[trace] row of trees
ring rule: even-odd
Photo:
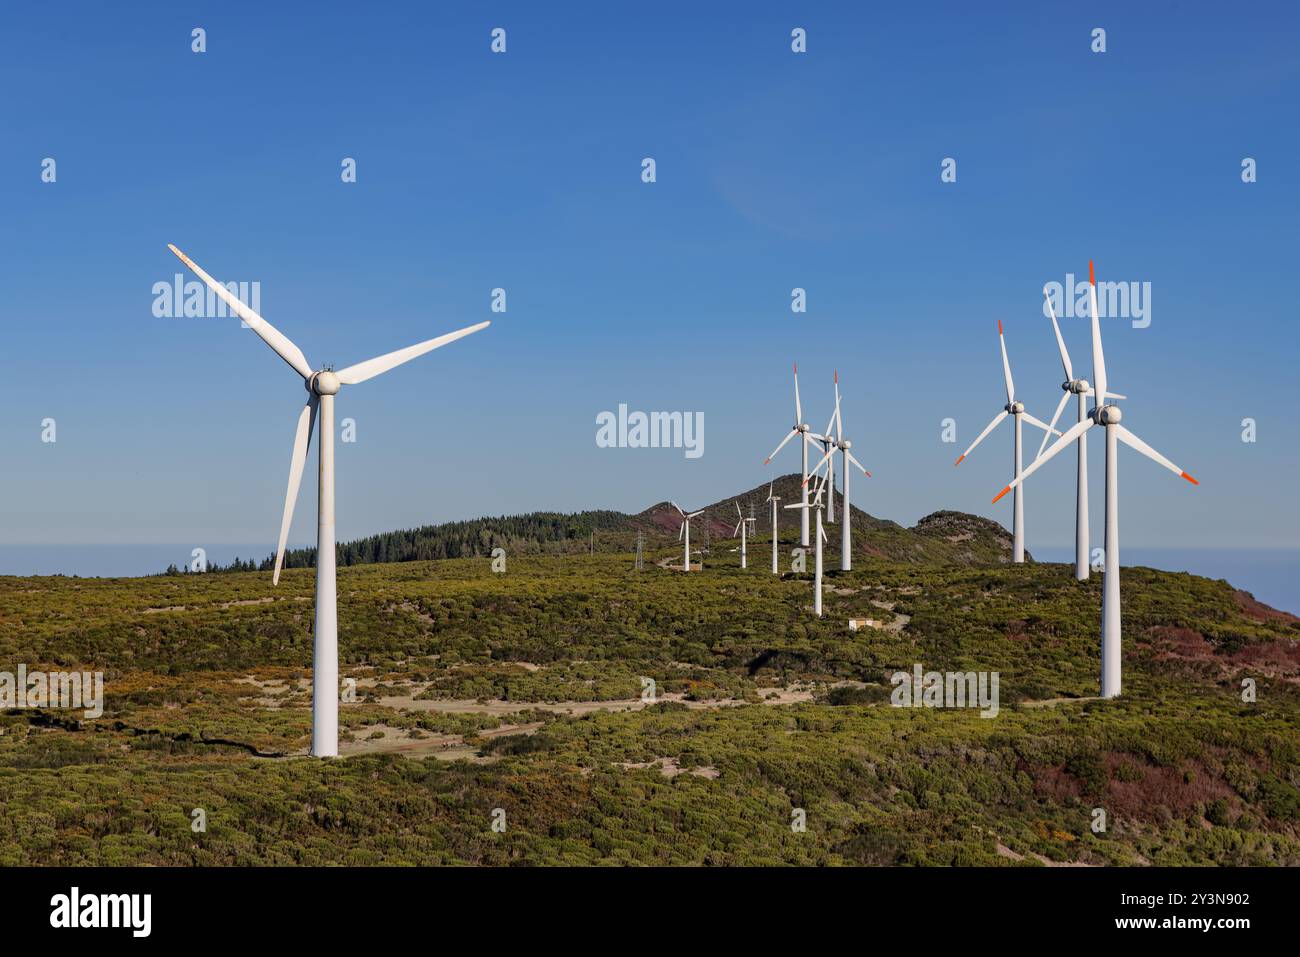
[[[489,556],[495,547],[504,547],[510,554],[573,551],[587,547],[593,533],[615,531],[631,535],[631,517],[618,511],[598,510],[575,513],[537,512],[513,516],[489,517],[384,533],[337,545],[337,563],[344,566],[361,564],[432,560]],[[235,558],[228,566],[210,562],[206,568],[209,573],[268,571],[275,567],[272,555],[260,560]],[[316,548],[286,550],[284,562],[285,568],[309,568],[315,566]],[[167,575],[186,574],[189,570],[172,564],[166,571]],[[627,543],[620,540],[619,547],[626,549]]]

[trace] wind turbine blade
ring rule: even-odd
[[[706,510],[703,509],[690,513],[686,516],[689,518],[693,518],[703,513]]]
[[[837,442],[843,440],[842,427],[842,417],[840,399],[840,395],[838,387],[838,373],[836,370],[834,379],[835,387],[835,410],[836,438]]]
[[[1058,321],[1051,303],[1051,297],[1046,287],[1044,287],[1044,293],[1062,362],[1067,381],[1073,381],[1074,377],[1068,353],[1060,331]]]
[[[998,319],[998,329],[1007,397],[1007,402],[1011,404],[1014,400],[1014,385],[1004,340],[1002,323]]]
[[[1021,414],[1024,420],[1037,427],[1044,430],[1046,435],[1056,434],[1060,434],[1053,426],[1049,426],[1039,420],[1027,412],[1022,412]]]
[[[797,363],[793,363],[794,379],[794,384],[796,408],[796,424],[802,423],[802,417],[801,406],[798,383],[797,367]]]
[[[687,523],[685,519],[679,527],[679,542],[682,541],[684,532]]]
[[[685,512],[681,508],[675,501],[670,501],[670,503],[680,514],[684,516]]]
[[[313,370],[299,347],[235,296],[223,285],[215,280],[175,246],[168,243],[168,248],[193,272],[270,347],[288,364],[306,379],[311,377]]]
[[[1072,393],[1064,391],[1059,402],[1051,421],[1048,432],[1046,431],[1039,449],[1036,455],[1041,455],[1049,439],[1052,434],[1059,434],[1055,428],[1056,424],[1064,409]]]
[[[1089,264],[1090,278],[1090,288],[1091,331],[1093,362],[1093,380],[1092,385],[1097,396],[1102,397],[1102,404],[1107,393],[1107,378],[1099,324],[1094,265],[1091,259]]]
[[[288,484],[273,574],[273,585],[277,585],[283,562],[286,543],[298,494],[317,413],[319,398],[313,393],[302,410],[297,424],[288,480]]]
[[[850,462],[863,472],[866,477],[871,477],[871,473],[853,456],[851,452],[845,451],[845,454]]]
[[[741,525],[745,523],[743,519],[733,528],[733,537],[737,537],[740,532]]]
[[[956,460],[955,465],[959,465],[974,449],[1009,413],[1003,408],[985,428],[967,450]]]
[[[481,330],[490,325],[489,320],[480,323],[344,368],[336,373],[342,384],[358,384],[433,350]]]
[[[838,370],[834,372],[835,393],[836,397],[835,405],[827,426],[825,430],[825,435],[829,438],[832,433],[832,428],[836,426],[838,421],[839,409]]]
[[[1127,396],[1107,391],[1105,394],[1105,398],[1113,399],[1126,400]]]
[[[795,435],[799,434],[797,429],[792,429],[785,437],[776,448],[765,460],[763,464],[765,465],[771,462],[771,461],[779,452]]]
[[[772,496],[774,481],[770,481],[769,486],[769,494],[766,501],[773,501],[773,494]]]
[[[831,450],[827,451],[823,458],[810,470],[808,478],[811,479],[832,456],[835,450],[832,448]],[[805,479],[802,485],[807,485],[808,480],[809,479]]]
[[[991,501],[995,504],[1013,488],[1021,484],[1040,467],[1073,442],[1088,429],[1095,424],[1093,419],[1087,418],[1077,423],[1058,438],[1048,449],[1045,453],[1037,458],[1017,477]]]
[[[1148,445],[1142,440],[1123,426],[1115,425],[1117,438],[1134,449],[1171,471],[1195,485],[1200,485],[1197,480]]]

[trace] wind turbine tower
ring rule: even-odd
[[[814,587],[814,613],[817,617],[821,617],[823,613],[822,593],[823,569],[823,544],[827,539],[822,520],[821,498],[825,482],[818,489],[815,497],[811,504],[797,503],[783,506],[787,509],[802,509],[805,515],[810,508],[816,509],[816,535],[815,558]]]
[[[773,495],[773,482],[769,483],[769,494],[766,501],[771,504],[771,520],[772,538],[771,561],[771,572],[775,575],[779,574],[778,533],[778,505],[780,498]]]

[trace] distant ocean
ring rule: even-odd
[[[1144,565],[1171,571],[1183,571],[1215,579],[1224,579],[1274,607],[1300,615],[1300,549],[1154,549],[1125,546],[1122,557],[1124,565]],[[160,573],[172,562],[180,567],[190,562],[191,545],[0,545],[0,575],[74,575],[84,577],[133,577]],[[226,565],[235,558],[261,560],[274,552],[271,544],[243,545],[207,545],[208,561]],[[1031,547],[1030,551],[1039,561],[1072,562],[1073,546],[1059,547]]]
[[[63,575],[86,577],[135,577],[161,573],[172,563],[180,568],[191,563],[194,545],[143,544],[139,545],[0,545],[0,575]],[[274,553],[275,544],[204,545],[208,562],[227,566],[236,558],[260,561]]]
[[[1213,579],[1224,579],[1236,587],[1251,593],[1259,600],[1275,608],[1300,615],[1300,549],[1209,549],[1145,548],[1123,546],[1121,562],[1123,566],[1139,565],[1177,572],[1186,572]],[[1074,546],[1063,547],[1037,547],[1028,549],[1036,560],[1051,562],[1074,562]]]

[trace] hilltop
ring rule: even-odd
[[[660,502],[634,515],[610,509],[568,513],[543,511],[507,516],[492,516],[381,533],[337,545],[340,566],[489,556],[496,546],[515,556],[633,551],[638,533],[644,534],[647,548],[658,549],[677,543],[681,518],[669,501]],[[1012,536],[999,524],[979,516],[955,511],[936,511],[909,528],[853,507],[854,556],[913,563],[944,562],[966,565],[1010,562]],[[704,506],[704,514],[692,522],[694,545],[732,537],[738,505],[747,516],[752,505],[758,541],[770,541],[770,507],[766,502],[769,484],[764,484]],[[800,500],[800,475],[792,473],[773,479],[772,489],[783,505]],[[780,509],[778,521],[782,542],[794,542],[799,524],[797,512]],[[315,548],[288,550],[285,568],[314,567]],[[269,570],[273,555],[259,561],[240,562],[230,571]],[[828,525],[832,548],[838,553],[839,524]],[[690,512],[700,508],[696,502],[678,502]],[[843,499],[836,493],[837,519]],[[857,487],[870,480],[859,477]]]

